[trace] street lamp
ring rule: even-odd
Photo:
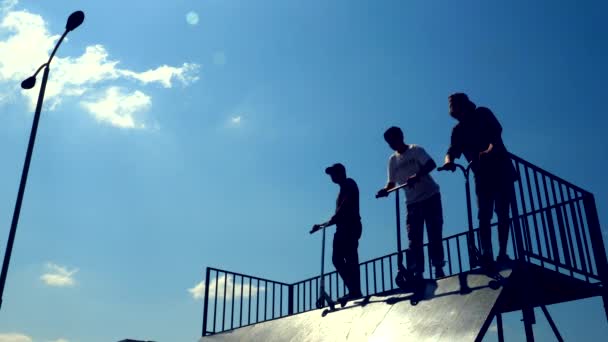
[[[34,87],[36,82],[36,76],[43,67],[44,69],[43,77],[38,98],[27,150],[16,202],[6,249],[0,277],[0,308],[2,304],[2,297],[4,289],[13,246],[21,208],[26,183],[32,154],[36,136],[38,124],[42,107],[45,89],[48,78],[50,63],[61,43],[68,33],[81,25],[84,20],[85,16],[82,11],[76,11],[69,16],[65,27],[65,31],[57,43],[47,62],[40,66],[34,75],[24,80],[21,84],[22,89],[30,89]]]

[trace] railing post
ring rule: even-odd
[[[595,200],[593,195],[589,193],[584,195],[583,201],[589,232],[589,236],[591,243],[596,264],[597,271],[603,285],[603,292],[602,297],[607,320],[608,318],[608,291],[605,286],[608,286],[608,261],[606,255],[601,228],[597,211]]]
[[[288,294],[288,315],[292,315],[293,313],[293,284],[291,284],[289,285]]]
[[[207,328],[208,308],[208,302],[209,288],[210,268],[208,267],[206,268],[205,287],[204,303],[203,316],[203,321],[202,336],[205,336],[207,332]]]
[[[520,218],[518,206],[517,199],[515,192],[515,186],[514,183],[510,193],[511,201],[511,213],[513,221],[513,226],[514,236],[512,237],[515,241],[517,251],[515,256],[517,260],[524,261],[525,259],[525,253],[524,248],[522,231],[520,223]],[[521,176],[520,174],[518,182],[521,182]]]

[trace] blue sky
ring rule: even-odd
[[[340,161],[360,186],[364,230],[359,249],[362,261],[394,251],[394,215],[391,203],[373,199],[374,192],[385,183],[388,151],[381,134],[390,125],[402,126],[408,142],[421,144],[438,163],[444,156],[454,121],[447,115],[447,96],[454,91],[466,91],[477,104],[491,107],[503,125],[505,142],[512,152],[596,194],[600,223],[608,223],[608,183],[604,178],[608,160],[608,142],[605,138],[605,81],[608,77],[608,31],[603,20],[608,6],[604,1],[567,2],[543,1],[423,1],[222,0],[150,2],[138,1],[3,1],[0,18],[0,184],[0,236],[8,236],[37,90],[22,91],[18,84],[46,60],[71,11],[84,10],[86,21],[64,41],[53,63],[0,317],[0,341],[107,342],[128,337],[161,341],[195,341],[200,333],[202,301],[193,297],[207,265],[288,282],[306,278],[318,273],[318,240],[307,235],[309,227],[331,216],[337,188],[322,171],[327,165]],[[608,334],[603,308],[598,299],[550,307],[565,339],[596,340]],[[462,183],[449,175],[433,174],[442,188],[446,236],[465,228]],[[505,318],[512,340],[524,337],[518,314]],[[552,340],[543,316],[538,315],[538,340]]]

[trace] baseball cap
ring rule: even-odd
[[[345,168],[341,163],[336,163],[330,166],[325,169],[325,173],[329,175],[333,175],[337,173],[340,174],[344,174],[346,173]]]

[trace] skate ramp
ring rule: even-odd
[[[427,283],[426,290],[420,301],[416,304],[411,293],[388,293],[382,296],[376,296],[351,302],[345,307],[332,312],[322,309],[243,327],[238,329],[201,338],[199,342],[226,341],[291,341],[295,342],[310,341],[475,341],[482,330],[485,332],[493,318],[495,304],[504,287],[493,289],[489,286],[492,279],[484,275],[468,273],[450,277]],[[501,272],[506,278],[511,274],[510,270]]]

